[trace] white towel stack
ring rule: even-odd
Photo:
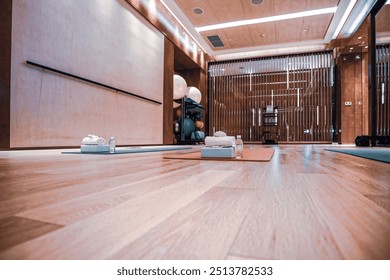
[[[105,140],[104,138],[94,135],[90,134],[88,136],[84,137],[82,141],[82,145],[104,145],[106,141]]]
[[[235,137],[233,136],[225,136],[219,137],[211,136],[207,136],[205,139],[205,146],[210,147],[235,147]]]

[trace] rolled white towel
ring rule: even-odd
[[[225,136],[219,137],[207,136],[205,139],[205,145],[209,147],[214,146],[223,146],[234,147],[235,145],[235,137],[233,136]]]
[[[82,141],[82,145],[104,145],[106,141],[105,140],[104,138],[94,135],[90,134],[88,136],[84,137]]]

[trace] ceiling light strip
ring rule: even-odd
[[[173,12],[167,5],[163,0],[160,0],[161,3],[168,11],[180,25],[186,32],[194,41],[203,51],[205,53],[207,53],[201,45],[192,35],[187,29],[181,22]]]
[[[357,1],[358,0],[351,0],[348,6],[339,23],[339,24],[336,29],[332,37],[332,39],[336,39],[345,23],[351,12],[353,8]]]
[[[229,22],[218,24],[199,27],[194,28],[196,31],[201,32],[219,29],[249,25],[262,23],[278,21],[298,18],[319,15],[332,13],[336,13],[337,7],[330,7],[332,8],[327,8],[307,11],[288,14],[259,18],[254,19]]]

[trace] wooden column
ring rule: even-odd
[[[164,40],[164,78],[163,101],[163,144],[173,144],[174,135],[173,132],[173,87],[174,65],[174,45],[170,40],[165,37]]]
[[[12,0],[3,0],[1,5],[0,12],[0,83],[0,148],[10,148],[10,87],[11,55],[11,44],[12,22]]]

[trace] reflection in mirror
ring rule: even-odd
[[[386,5],[381,8],[383,9],[381,9],[376,17],[376,41],[378,45],[386,44],[390,44],[390,1],[387,1]]]
[[[390,105],[389,82],[389,78],[390,74],[389,65],[390,31],[390,1],[387,1],[386,5],[381,8],[375,19],[376,25],[376,92],[376,110],[376,138],[377,144],[390,144]]]

